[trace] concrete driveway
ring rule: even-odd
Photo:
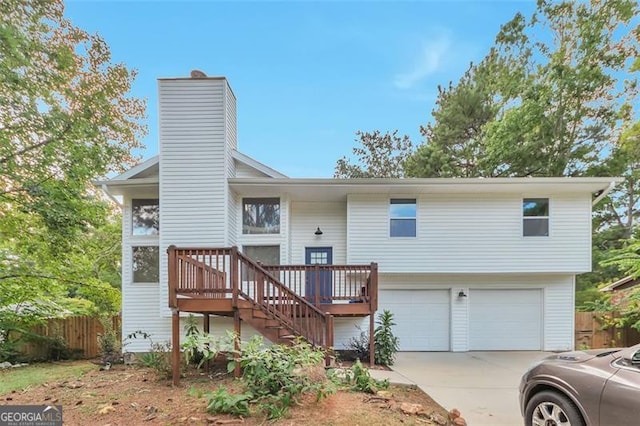
[[[471,426],[514,426],[523,425],[523,419],[520,413],[518,399],[518,389],[521,376],[531,364],[549,355],[545,352],[508,351],[503,352],[468,352],[462,353],[440,352],[398,352],[393,370],[415,383],[436,401],[447,409],[458,408]]]

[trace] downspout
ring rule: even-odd
[[[615,187],[616,183],[616,181],[612,181],[608,186],[608,187],[601,192],[593,201],[591,206],[594,206],[600,202],[603,198],[607,196],[610,191]]]
[[[123,206],[108,190],[108,189],[107,185],[103,183],[101,186],[102,189],[105,194],[106,194],[121,210]]]

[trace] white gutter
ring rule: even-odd
[[[617,182],[615,181],[611,181],[607,188],[603,190],[601,194],[596,197],[592,202],[592,207],[599,203],[603,198],[607,196],[610,191],[614,188]]]
[[[123,208],[123,206],[108,190],[108,189],[107,185],[103,183],[101,186],[102,189],[105,194],[121,209]]]

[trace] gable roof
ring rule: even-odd
[[[157,156],[152,157],[145,161],[134,166],[130,169],[119,175],[109,180],[110,181],[116,181],[132,179],[144,178],[148,178],[158,176],[159,170],[159,155],[155,155]]]
[[[237,161],[271,178],[287,178],[287,176],[268,166],[236,150],[232,150],[232,157]]]
[[[631,275],[621,279],[602,288],[598,291],[606,292],[622,290],[633,287],[640,284],[640,278],[635,278]]]

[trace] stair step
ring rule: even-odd
[[[252,312],[253,317],[256,318],[268,319],[269,317],[268,315],[260,310],[256,309],[253,309]]]

